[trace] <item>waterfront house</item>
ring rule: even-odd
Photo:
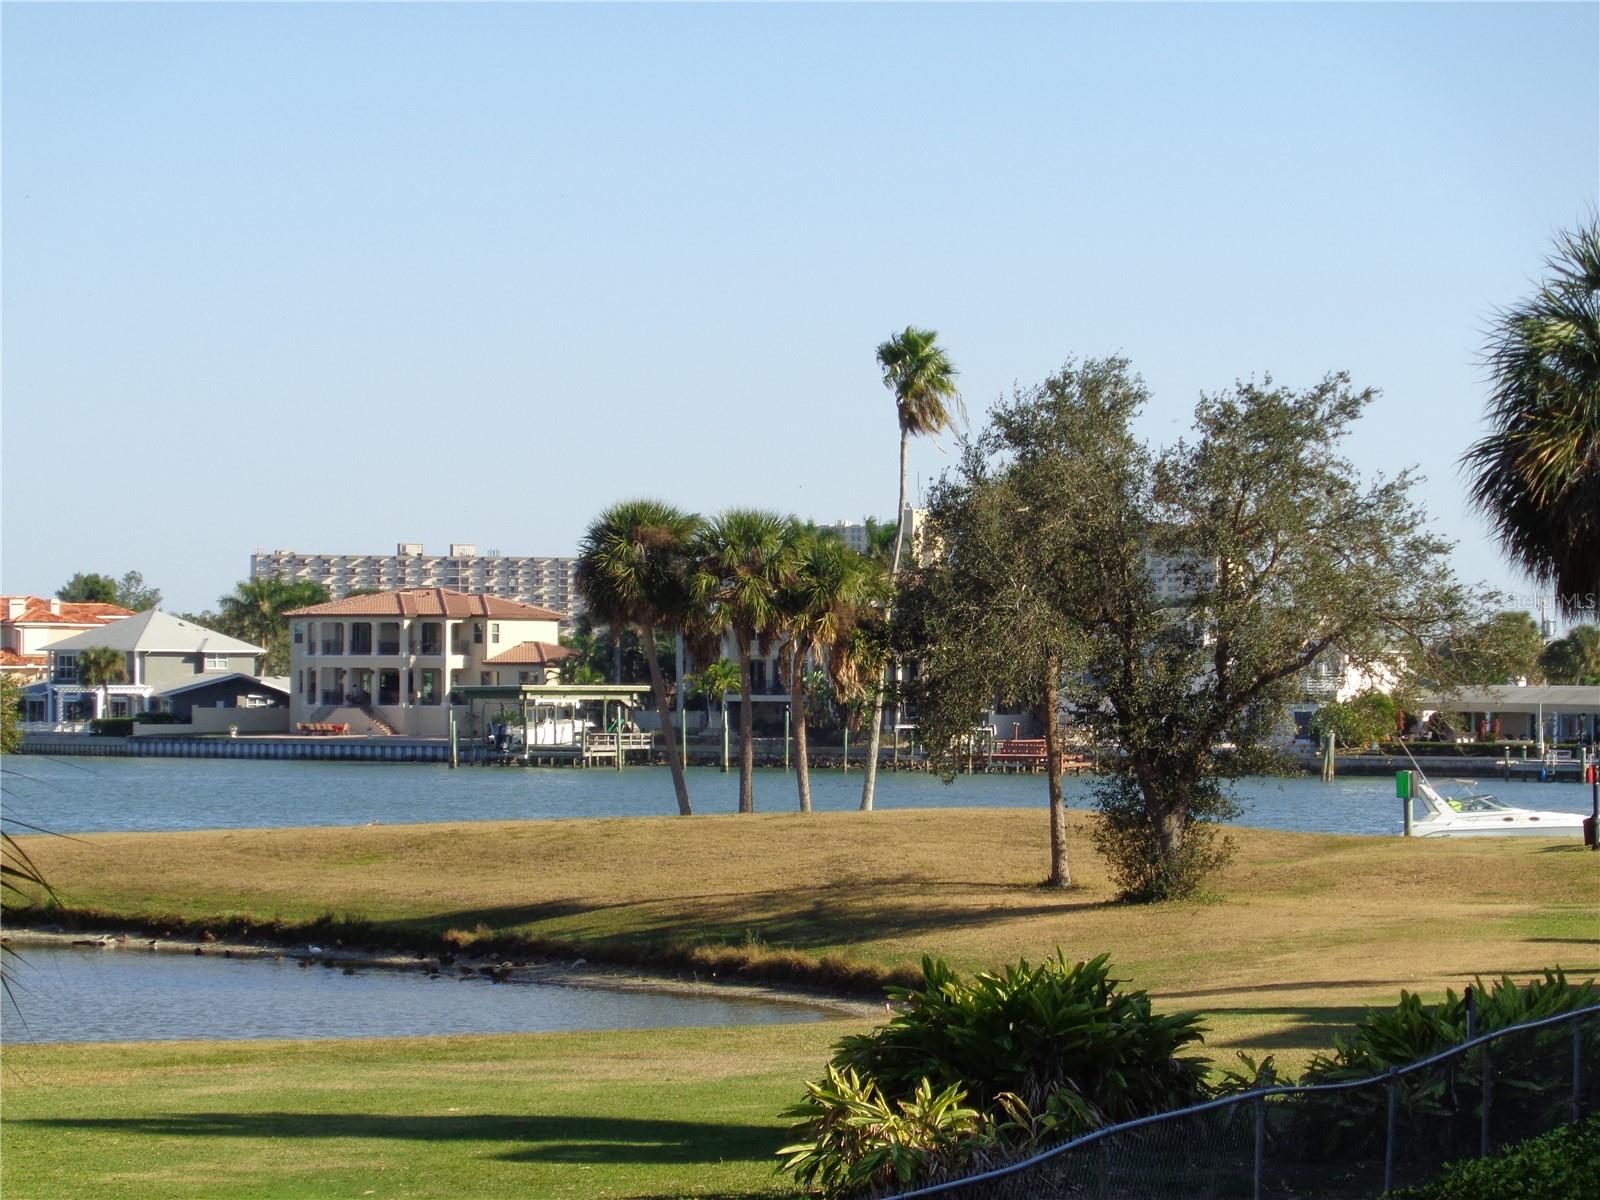
[[[355,596],[291,611],[291,724],[343,724],[355,732],[392,733],[413,736],[445,736],[448,731],[451,690],[461,686],[556,683],[560,664],[574,653],[558,643],[559,611],[501,597],[426,586]]]
[[[50,669],[47,648],[53,643],[134,615],[131,610],[112,604],[68,601],[25,595],[0,596],[0,671],[26,682],[43,679]]]
[[[262,648],[152,608],[54,642],[48,646],[49,677],[23,691],[28,721],[52,724],[105,716],[132,716],[151,709],[154,697],[167,690],[188,683],[240,673],[256,675],[263,652]],[[78,655],[91,648],[110,648],[123,654],[126,682],[85,687],[78,670]]]

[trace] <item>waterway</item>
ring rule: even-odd
[[[1,790],[6,818],[62,833],[314,826],[673,815],[677,810],[666,768],[634,767],[621,772],[564,768],[449,768],[442,765],[241,760],[7,757]],[[1305,777],[1253,777],[1236,784],[1242,824],[1296,831],[1386,835],[1400,833],[1402,816],[1391,778],[1347,778],[1328,784]],[[1046,799],[1042,775],[962,775],[949,785],[924,773],[879,773],[876,804],[883,809],[969,807],[1042,807]],[[1484,789],[1515,806],[1588,813],[1591,795],[1585,784],[1484,781]],[[731,813],[737,808],[737,774],[702,768],[687,772],[696,813]],[[814,806],[821,811],[852,811],[859,803],[861,773],[812,772]],[[797,807],[794,774],[763,768],[756,775],[757,811],[792,811]],[[1080,776],[1065,783],[1067,804],[1084,809],[1092,804],[1092,779]]]
[[[297,959],[197,957],[148,951],[136,940],[118,949],[58,948],[27,944],[5,964],[14,998],[0,999],[0,1041],[25,1042],[348,1038],[742,1025],[813,1022],[837,1015],[825,1007],[773,1000],[532,982],[495,983],[485,978],[368,967],[347,975],[341,967],[303,966]]]

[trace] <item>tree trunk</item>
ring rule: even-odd
[[[619,685],[623,683],[622,674],[622,633],[619,627],[613,626],[610,631],[613,643],[612,652],[613,684]]]
[[[1064,888],[1072,886],[1066,838],[1066,825],[1062,792],[1062,766],[1057,723],[1059,666],[1052,661],[1046,665],[1047,675],[1044,688],[1044,724],[1047,764],[1048,796],[1050,820],[1050,873],[1047,881],[1050,886]]]
[[[808,759],[808,744],[803,663],[803,657],[791,650],[791,702],[793,731],[795,742],[797,783],[799,803],[799,810],[803,813],[810,813],[812,809]]]
[[[666,745],[669,766],[680,815],[692,815],[681,752],[675,728],[674,716],[659,661],[653,653],[647,659],[652,686],[657,699],[657,711]],[[643,623],[642,633],[646,646],[655,646],[655,633],[653,624]]]
[[[874,698],[867,759],[860,810],[873,811],[874,797],[885,695],[892,670],[892,663],[886,663],[880,688]],[[909,432],[902,427],[899,458],[899,479],[896,515],[897,532],[890,576],[891,597],[886,612],[886,621],[892,621],[894,608],[893,598],[901,559],[905,530],[904,516]]]
[[[753,813],[753,767],[754,763],[752,682],[751,673],[751,651],[748,640],[737,637],[740,669],[741,709],[739,720],[740,748],[739,813]]]

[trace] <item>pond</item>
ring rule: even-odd
[[[23,1042],[354,1038],[742,1025],[814,1022],[838,1015],[826,1007],[764,999],[533,982],[498,982],[450,973],[431,978],[418,970],[328,967],[291,958],[230,958],[154,952],[134,940],[117,949],[25,946],[5,964],[15,999],[0,999],[0,1039],[9,1044]]]
[[[453,771],[442,765],[259,760],[6,757],[3,786],[6,816],[60,833],[420,823],[424,822],[672,815],[677,810],[667,769],[638,766],[622,772],[565,768],[464,768]],[[1236,788],[1244,823],[1268,828],[1331,833],[1399,834],[1402,817],[1392,778],[1345,778],[1330,784],[1304,776],[1243,779]],[[1042,775],[962,775],[949,785],[923,773],[885,773],[879,775],[877,802],[882,809],[942,807],[1043,807],[1046,798]],[[1590,789],[1580,784],[1484,781],[1486,788],[1516,806],[1587,813]],[[729,813],[737,808],[737,774],[698,767],[687,772],[696,813]],[[820,811],[854,811],[860,799],[860,771],[819,770],[812,773],[814,805]],[[771,767],[756,772],[757,811],[795,811],[795,775]],[[1073,807],[1090,806],[1092,780],[1077,777],[1066,782],[1066,800]]]

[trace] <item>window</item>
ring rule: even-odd
[[[500,640],[500,623],[491,623],[491,644],[499,644]]]
[[[216,654],[206,653],[204,657],[204,670],[226,670],[228,666],[228,657],[224,654]]]
[[[486,686],[491,685],[493,681],[491,677],[492,673],[488,671],[482,671],[480,674],[480,685]]]
[[[300,646],[304,641],[304,628],[303,624],[298,622],[293,624],[293,643]]]
[[[481,623],[474,623],[472,627],[473,637],[474,644],[483,644],[483,629]]]
[[[77,681],[77,670],[76,655],[68,653],[57,653],[55,657],[55,678],[57,682],[71,683]]]

